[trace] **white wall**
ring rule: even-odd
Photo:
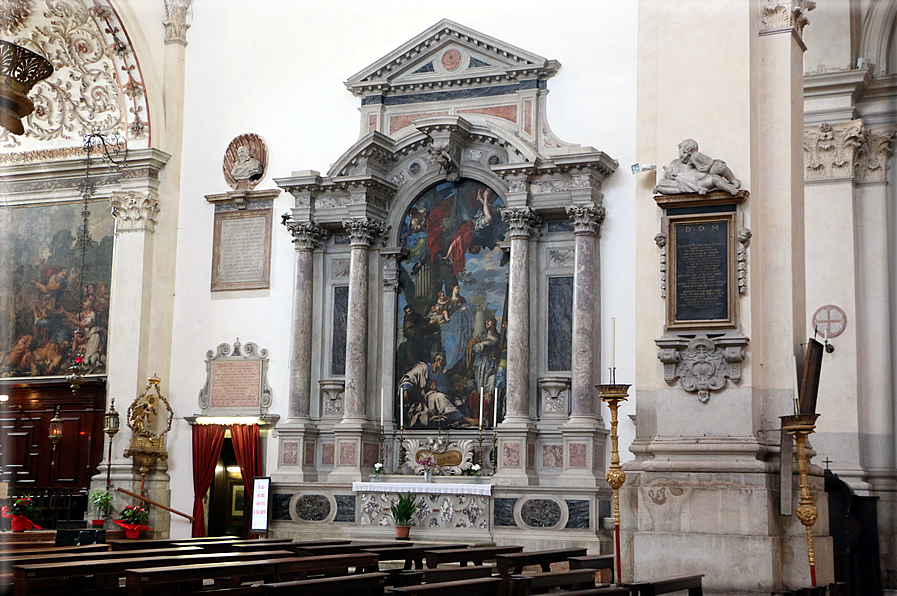
[[[258,189],[275,188],[272,178],[289,176],[292,171],[313,169],[323,173],[358,138],[358,102],[341,82],[441,19],[446,18],[564,64],[558,76],[549,82],[549,119],[555,133],[565,141],[594,146],[620,161],[620,168],[606,187],[605,203],[608,215],[602,230],[602,289],[604,345],[609,346],[610,316],[616,317],[617,382],[634,382],[634,182],[628,167],[635,159],[636,4],[604,0],[569,1],[554,6],[530,0],[484,2],[461,0],[451,3],[337,1],[329,2],[195,0],[187,50],[184,140],[170,397],[178,418],[198,413],[197,396],[205,381],[204,353],[223,342],[252,341],[270,352],[269,382],[274,396],[273,414],[287,415],[291,307],[294,253],[288,232],[274,222],[270,290],[210,294],[213,207],[202,196],[227,191],[220,164],[227,145],[237,135],[251,131],[264,137],[269,149],[269,170]],[[190,427],[180,418],[170,434],[172,507],[185,511],[193,510]],[[632,402],[623,408],[621,430],[623,458],[635,431],[625,414],[636,411]],[[275,202],[276,217],[293,206],[292,197],[282,195]],[[187,535],[190,525],[172,518],[172,536]]]

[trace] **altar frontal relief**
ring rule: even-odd
[[[83,332],[83,345],[73,347],[82,350],[90,374],[104,374],[106,369],[106,344],[113,246],[113,218],[96,216],[89,219],[89,241],[82,270],[81,253],[77,239],[82,221],[82,202],[58,204],[4,207],[0,213],[3,222],[3,238],[0,242],[0,371],[1,377],[65,376],[75,330],[80,326]],[[105,202],[90,204],[93,213],[103,213],[106,209]],[[79,295],[82,275],[84,283],[83,295]]]
[[[506,386],[505,364],[507,271],[498,243],[504,240],[507,225],[501,220],[500,209],[505,205],[492,189],[475,180],[440,183],[426,191],[412,204],[402,223],[400,243],[408,251],[401,264],[398,302],[396,372],[398,392],[396,399],[397,410],[403,394],[405,428],[450,428],[476,426],[479,422],[480,388],[486,396],[483,411],[484,426],[490,425],[494,417],[494,395],[497,387],[501,404]]]

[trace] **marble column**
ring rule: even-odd
[[[383,270],[381,305],[381,319],[382,323],[381,342],[382,361],[379,368],[381,376],[380,384],[385,403],[381,404],[379,394],[376,399],[377,409],[376,417],[378,426],[381,412],[384,419],[383,430],[386,436],[390,436],[396,427],[395,407],[397,398],[395,385],[396,317],[397,293],[399,285],[399,262],[403,255],[403,248],[393,247],[380,250],[383,257]],[[384,451],[379,462],[392,462],[386,466],[390,473],[397,467],[398,463],[394,449],[390,449],[390,441],[384,441],[383,447]]]
[[[599,299],[597,277],[599,273],[596,255],[596,241],[600,227],[605,215],[605,208],[592,204],[566,206],[566,212],[573,222],[575,247],[572,329],[571,418],[595,418],[596,393],[594,378],[594,317],[596,302]]]
[[[310,420],[312,336],[314,274],[313,267],[313,254],[326,234],[322,227],[310,221],[297,222],[286,220],[284,224],[293,237],[293,242],[296,249],[296,273],[294,293],[293,314],[294,325],[291,367],[291,391],[289,409],[289,417],[303,420]]]

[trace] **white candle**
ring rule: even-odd
[[[381,387],[381,427],[385,426],[384,425],[385,413],[385,391],[383,387]]]
[[[615,317],[612,317],[611,322],[611,369],[615,369]]]
[[[404,403],[405,391],[404,389],[400,391],[400,428],[404,429]]]
[[[484,393],[484,389],[481,385],[480,390],[479,416],[479,428],[482,429],[483,421],[483,413]]]
[[[793,370],[793,374],[794,410],[794,414],[798,414],[799,410],[799,389],[798,378],[797,363],[796,356],[792,355]]]
[[[494,399],[493,403],[494,417],[494,421],[493,428],[497,427],[498,415],[498,390],[497,386],[494,390]]]

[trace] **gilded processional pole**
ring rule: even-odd
[[[619,489],[625,484],[626,475],[622,468],[619,455],[618,438],[618,407],[620,402],[627,401],[629,384],[604,384],[596,386],[599,391],[599,398],[609,406],[611,417],[611,457],[609,469],[606,473],[606,479],[613,491],[616,567],[616,580],[618,584],[621,580],[620,521]]]

